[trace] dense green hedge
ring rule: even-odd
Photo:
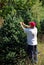
[[[1,33],[0,38],[0,53],[1,51],[0,56],[1,54],[0,60],[2,65],[12,65],[17,64],[19,59],[21,58],[21,59],[25,57],[26,57],[27,53],[26,55],[26,47],[25,49],[26,45],[26,36],[23,31],[19,23],[21,20],[22,22],[22,18],[21,17],[17,18],[14,16],[8,15],[5,19],[3,27],[0,29],[0,35]]]

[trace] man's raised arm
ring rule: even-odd
[[[23,30],[24,28],[24,27],[21,21],[20,24],[22,28]]]
[[[30,26],[25,24],[22,22],[20,22],[22,28],[29,28]]]

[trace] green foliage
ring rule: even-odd
[[[17,63],[15,64],[19,63],[17,62],[19,57],[20,58],[27,56],[26,55],[25,47],[26,45],[26,36],[23,31],[21,27],[19,22],[24,20],[22,20],[22,17],[17,18],[13,15],[9,15],[9,13],[5,19],[3,27],[0,29],[0,35],[1,33],[0,37],[0,41],[1,53],[1,59],[2,65],[4,60],[4,64],[5,64],[9,63],[8,64],[15,63],[13,64]],[[12,62],[12,61],[13,61],[14,62]],[[11,62],[11,63],[10,63],[10,62]]]
[[[3,25],[1,29],[0,27],[0,49],[1,47],[0,51],[1,53],[0,54],[1,58],[0,56],[1,61],[0,59],[2,65],[4,64],[5,65],[16,65],[14,64],[19,65],[16,63],[22,63],[20,64],[24,65],[25,58],[24,60],[23,58],[27,55],[25,50],[27,49],[25,49],[26,45],[26,36],[23,31],[19,23],[20,22],[25,22],[27,25],[29,21],[35,21],[37,23],[37,27],[39,32],[42,31],[44,31],[44,20],[40,23],[41,20],[44,19],[44,7],[42,6],[42,2],[41,2],[38,0],[0,0],[0,17],[1,15],[4,19],[5,20]],[[20,61],[18,60],[21,59]]]
[[[39,0],[42,2],[42,6],[44,6],[44,0]]]
[[[44,20],[43,20],[39,23],[41,23],[41,30],[44,35]]]

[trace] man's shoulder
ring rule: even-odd
[[[31,28],[24,28],[28,30]]]
[[[36,33],[38,31],[36,26],[35,29]]]
[[[33,27],[36,29],[37,29],[37,27]]]

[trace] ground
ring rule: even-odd
[[[38,43],[38,52],[39,50],[38,58],[38,62],[39,63],[35,64],[34,65],[44,65],[44,43],[40,42],[42,43]],[[23,64],[21,61],[21,65],[29,65],[33,65],[31,62],[30,61],[28,57],[24,59],[22,59],[26,62]]]
[[[38,52],[39,50],[38,59],[38,64],[35,65],[44,65],[44,43],[39,43],[38,46]],[[31,65],[30,63],[29,65]]]
[[[38,53],[38,65],[44,65],[44,43],[39,43],[38,45],[38,49],[40,53],[39,55]]]

